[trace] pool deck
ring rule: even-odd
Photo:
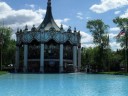
[[[124,75],[128,76],[128,73],[126,72],[99,72],[95,74],[102,74],[115,75]]]
[[[73,72],[76,73],[91,74],[101,74],[114,75],[124,75],[128,76],[128,73],[124,72],[103,72],[91,73],[79,72]],[[19,74],[69,74],[67,73],[16,73]],[[4,71],[0,71],[0,75],[7,74],[11,72]],[[71,72],[70,74],[72,74]]]
[[[0,71],[0,75],[7,74],[9,72],[5,71]]]

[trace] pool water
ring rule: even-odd
[[[1,75],[0,78],[0,96],[128,96],[128,76],[112,75],[103,75],[89,74],[76,73],[72,74],[11,74]]]

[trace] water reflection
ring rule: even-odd
[[[95,75],[77,74],[10,74],[6,75],[0,76],[0,96],[127,96],[128,92],[128,78],[127,76],[123,76],[105,75]]]

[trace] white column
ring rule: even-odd
[[[81,47],[79,47],[78,50],[78,69],[80,72],[81,66]]]
[[[77,46],[73,46],[73,60],[74,70],[76,73],[77,69]]]
[[[28,45],[24,45],[24,64],[23,71],[26,72],[27,72],[28,62]]]
[[[60,73],[64,71],[63,68],[63,44],[60,44],[60,63],[59,67],[61,67],[59,69]]]
[[[44,70],[44,44],[41,44],[40,55],[40,72],[42,72],[43,74]]]
[[[19,68],[19,63],[20,57],[19,59],[20,55],[19,57],[20,53],[19,54],[20,50],[19,46],[16,46],[16,50],[15,61],[15,72],[17,72]]]

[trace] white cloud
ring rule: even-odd
[[[29,9],[25,9],[15,10],[8,5],[8,4],[4,2],[0,2],[0,22],[2,22],[4,18],[5,25],[10,27],[14,29],[15,33],[16,31],[16,30],[18,27],[23,29],[23,27],[27,24],[30,30],[30,28],[31,28],[33,24],[37,26],[44,20],[42,18],[45,16],[46,10],[41,9],[35,10]],[[89,47],[93,47],[96,46],[92,43],[93,39],[91,35],[82,31],[81,32],[81,36],[82,36],[81,40],[82,46]],[[57,19],[55,20],[59,27],[62,23],[64,25],[62,26],[66,29],[69,27],[64,23],[66,23],[71,19],[67,18],[63,18],[65,19]],[[16,39],[15,34],[14,35],[13,33],[12,38]],[[82,13],[78,13],[79,16],[83,16],[83,14]],[[114,29],[115,28],[111,29],[111,31],[114,30],[116,30],[116,28]],[[115,43],[114,42],[115,46],[120,47],[116,45],[117,44]],[[113,37],[113,34],[111,34],[111,37]],[[113,44],[110,45],[114,46]]]
[[[112,50],[116,51],[117,49],[121,49],[120,44],[116,42],[110,42],[110,47],[111,45]]]
[[[118,34],[110,33],[109,34],[109,38],[111,39],[115,39],[117,35]]]
[[[60,25],[62,23],[66,23],[71,19],[67,18],[63,18],[65,19],[57,19],[54,21]]]
[[[29,7],[34,9],[35,7],[35,5],[34,4],[30,4],[29,6],[29,4],[25,4],[26,7]]]
[[[117,15],[118,13],[119,15],[121,11],[116,11],[113,13]]]
[[[91,35],[83,31],[80,32],[80,33],[82,37],[81,38],[81,43],[83,44],[84,43],[88,43],[92,42],[93,39]]]
[[[112,50],[116,51],[117,49],[121,49],[120,45],[121,44],[116,42],[116,37],[119,33],[120,32],[120,28],[118,27],[112,27],[114,28],[110,28],[109,39],[110,37],[110,45],[112,49]]]
[[[8,4],[4,2],[0,2],[0,13],[5,12],[11,11],[12,9]]]
[[[92,38],[91,34],[89,34],[83,31],[80,32],[82,37],[81,40],[81,46],[84,47],[88,48],[90,47],[94,48],[92,47],[96,47],[96,46],[93,42],[93,36]],[[111,45],[112,50],[116,51],[117,49],[121,49],[120,44],[121,43],[117,43],[114,39],[114,41],[112,40],[110,43],[110,47]],[[112,39],[116,38],[114,37],[118,34],[110,33],[109,35],[110,39]]]
[[[117,27],[110,28],[110,31],[113,32],[119,32],[120,30],[120,28],[118,27]]]
[[[42,17],[43,19],[46,13],[46,10],[44,9],[32,10],[34,9],[22,9],[16,10],[10,7],[7,3],[3,2],[0,2],[0,22],[3,22],[4,19],[5,25],[6,26],[11,27],[13,29],[14,33],[16,32],[17,28],[19,28],[23,29],[25,25],[28,25],[28,28],[31,29],[34,24],[36,27],[40,25],[39,24],[43,21]],[[59,27],[62,23],[66,23],[70,20],[69,18],[65,18],[63,19],[59,19],[55,20]],[[28,7],[34,8],[34,5],[27,5],[25,6],[30,6]],[[68,27],[67,25],[63,24],[63,27],[67,29]],[[12,38],[15,38],[15,34],[14,35],[13,33]]]
[[[93,42],[93,36],[92,38],[91,34],[86,33],[82,31],[81,32],[81,37],[82,35],[81,42],[82,47],[86,47],[87,48],[92,47],[92,48],[96,46]],[[112,40],[110,43],[110,45],[112,49],[112,50],[116,51],[117,49],[121,49],[120,44],[121,43],[117,43],[114,39],[114,41]],[[112,39],[116,38],[114,37],[118,34],[110,33],[109,35],[110,39]]]
[[[29,9],[25,9],[15,10],[9,6],[6,2],[0,2],[0,15],[1,13],[0,18],[0,22],[3,22],[4,20],[5,26],[11,27],[12,28],[14,33],[15,33],[17,28],[20,27],[18,28],[22,28],[27,24],[29,27],[30,29],[34,23],[36,26],[40,24],[42,20],[42,19],[44,16],[46,12],[46,10],[41,9],[35,10]],[[15,34],[13,34],[12,37],[13,38],[15,39]],[[31,7],[33,6],[32,4]]]
[[[83,17],[83,13],[79,12],[78,12],[76,17],[81,20],[85,19]]]
[[[87,48],[92,47],[92,48],[96,46],[95,44],[82,44],[82,48],[83,47]]]
[[[91,10],[94,12],[99,13],[103,13],[108,11],[114,9],[122,7],[126,5],[128,5],[128,0],[101,0],[101,3],[99,4],[95,4],[90,7],[90,11]]]
[[[128,18],[128,9],[127,9],[124,14],[120,15],[121,18]]]
[[[60,26],[61,26],[62,23],[64,29],[68,29],[68,26],[65,24],[63,23],[67,23],[70,19],[69,18],[66,18],[62,19],[56,19],[55,21],[59,27]]]
[[[79,12],[76,14],[82,16],[84,14],[80,12]]]
[[[83,31],[80,32],[81,36],[81,43],[82,47],[86,47],[86,48],[90,47],[94,47],[94,44],[92,43],[93,39],[93,37],[89,34]]]
[[[12,34],[11,39],[17,40],[16,39],[16,35],[14,34]]]
[[[63,22],[65,22],[65,23],[71,20],[68,18],[64,18]]]
[[[40,9],[36,10],[26,9],[15,10],[11,8],[8,4],[4,2],[0,2],[0,15],[1,13],[0,18],[1,23],[4,19],[6,25],[14,29],[14,30],[18,28],[16,27],[20,27],[21,28],[27,24],[28,26],[32,26],[33,24],[38,25],[39,25],[39,24],[42,20],[42,19],[44,16],[46,12],[46,10]]]
[[[118,27],[112,27],[112,29],[111,27],[109,31],[111,32],[109,33],[110,39],[115,39],[115,38],[120,31],[120,28]]]
[[[86,17],[87,20],[91,19],[91,17]]]
[[[75,16],[79,19],[82,20],[85,19],[81,16]]]

